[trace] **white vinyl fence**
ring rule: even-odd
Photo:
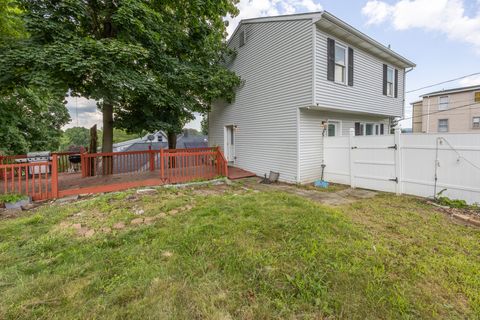
[[[397,128],[394,135],[374,136],[355,136],[352,128],[350,136],[332,137],[325,137],[324,142],[325,179],[331,182],[347,184],[356,187],[389,192],[402,193],[426,197],[431,197],[446,189],[442,194],[452,199],[462,199],[471,204],[480,202],[480,134],[402,134]]]

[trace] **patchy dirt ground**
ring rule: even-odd
[[[298,195],[323,204],[335,206],[352,203],[360,199],[365,199],[374,197],[378,192],[360,189],[352,189],[347,187],[343,188],[334,187],[341,190],[337,191],[331,192],[324,190],[307,186],[298,186],[284,183],[266,184],[260,183],[261,179],[257,178],[246,178],[238,181],[245,188],[261,191],[270,190],[278,190]]]

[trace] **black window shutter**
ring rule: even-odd
[[[243,47],[245,44],[245,32],[246,31],[242,30],[239,35],[239,47]]]
[[[349,86],[353,86],[354,72],[354,68],[353,64],[354,58],[354,51],[353,49],[349,47],[348,50],[348,84]]]
[[[328,38],[327,41],[327,80],[330,81],[334,81],[335,65],[335,40]]]
[[[357,122],[355,124],[355,136],[357,136],[361,135],[360,128],[360,124],[361,123]]]
[[[380,125],[380,135],[383,135],[384,133],[384,125],[382,122]]]
[[[387,68],[388,68],[386,64],[383,64],[383,95],[387,95]]]
[[[399,70],[395,69],[394,74],[394,97],[397,98],[398,98],[398,71]]]

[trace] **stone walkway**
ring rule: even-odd
[[[282,183],[270,184],[263,184],[259,183],[260,179],[258,178],[245,178],[247,179],[236,180],[247,188],[260,191],[277,190],[286,192],[298,195],[323,204],[335,206],[338,205],[342,205],[352,203],[360,199],[365,199],[374,197],[377,193],[373,191],[361,189],[354,189],[348,188],[335,192],[323,191],[319,189],[318,190],[305,187]]]

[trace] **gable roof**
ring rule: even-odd
[[[480,85],[476,85],[474,86],[460,87],[444,90],[442,90],[436,91],[421,95],[420,97],[423,97],[428,96],[428,97],[432,96],[443,95],[447,94],[464,92],[480,90]]]
[[[246,19],[240,21],[228,42],[229,44],[243,24],[247,24],[284,21],[305,20],[312,20],[319,28],[368,52],[378,57],[383,60],[405,68],[417,66],[414,63],[397,53],[338,18],[326,11],[276,16],[269,17],[265,17]]]

